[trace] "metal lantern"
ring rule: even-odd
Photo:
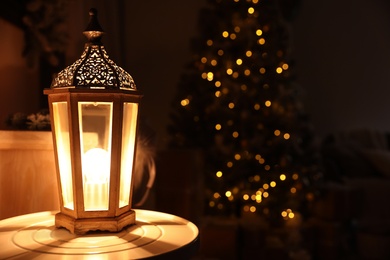
[[[81,58],[63,70],[54,78],[50,88],[43,91],[48,96],[55,153],[60,202],[60,211],[55,217],[55,227],[64,227],[72,233],[81,234],[94,230],[117,232],[127,226],[135,223],[135,212],[131,209],[132,191],[132,179],[134,169],[138,114],[139,104],[141,97],[131,76],[109,58],[101,41],[103,31],[97,20],[97,9],[90,9],[90,21],[84,34],[88,40]]]

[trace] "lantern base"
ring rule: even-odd
[[[60,212],[55,215],[55,226],[58,228],[63,227],[70,231],[73,234],[83,235],[89,231],[98,231],[118,232],[122,230],[126,226],[135,224],[136,220],[135,215],[136,215],[134,209],[129,211],[119,216],[113,217],[86,218],[77,219],[70,216],[64,214]]]

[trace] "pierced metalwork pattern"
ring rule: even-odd
[[[110,59],[103,45],[86,45],[83,53],[79,59],[71,65],[65,68],[65,69],[58,73],[57,77],[53,79],[52,88],[70,87],[93,88],[118,88],[123,89],[136,90],[136,86],[133,79],[130,74],[117,65]]]

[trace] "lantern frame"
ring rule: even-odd
[[[55,226],[67,228],[71,233],[81,234],[95,230],[118,232],[128,225],[135,224],[135,211],[131,209],[133,182],[136,148],[139,104],[142,96],[136,88],[131,76],[109,59],[100,41],[103,32],[97,21],[97,9],[90,9],[90,23],[84,33],[89,39],[81,58],[73,64],[62,71],[53,80],[51,88],[45,89],[44,94],[48,95],[48,99],[50,114],[55,155],[56,171],[60,203],[60,212],[55,215]],[[110,103],[110,120],[104,124],[111,129],[107,140],[110,144],[110,148],[107,152],[109,166],[109,175],[107,182],[105,183],[108,197],[107,208],[86,209],[87,202],[89,195],[85,193],[85,174],[82,147],[84,117],[79,106],[84,103],[100,105]],[[65,136],[66,144],[65,147],[61,138]],[[120,199],[124,197],[125,202],[120,204]],[[65,197],[70,196],[70,204]],[[91,175],[97,174],[95,170]],[[58,107],[62,107],[60,113]],[[125,186],[126,192],[122,191]],[[122,165],[126,165],[126,170]],[[121,183],[126,180],[125,184]]]

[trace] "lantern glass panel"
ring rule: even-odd
[[[69,126],[68,119],[68,106],[67,102],[53,102],[53,111],[54,123],[57,154],[58,158],[57,158],[60,176],[60,182],[62,193],[63,206],[69,209],[74,210],[73,190],[72,182],[71,161]]]
[[[86,211],[108,210],[109,206],[109,194],[111,155],[112,126],[113,102],[78,102],[79,114],[80,141],[84,199],[84,207]]]
[[[120,186],[119,203],[119,207],[124,207],[130,205],[130,192],[132,184],[132,178],[134,158],[134,150],[136,138],[137,115],[138,113],[138,103],[133,103],[125,102],[123,106],[123,113],[122,146],[121,159]]]

